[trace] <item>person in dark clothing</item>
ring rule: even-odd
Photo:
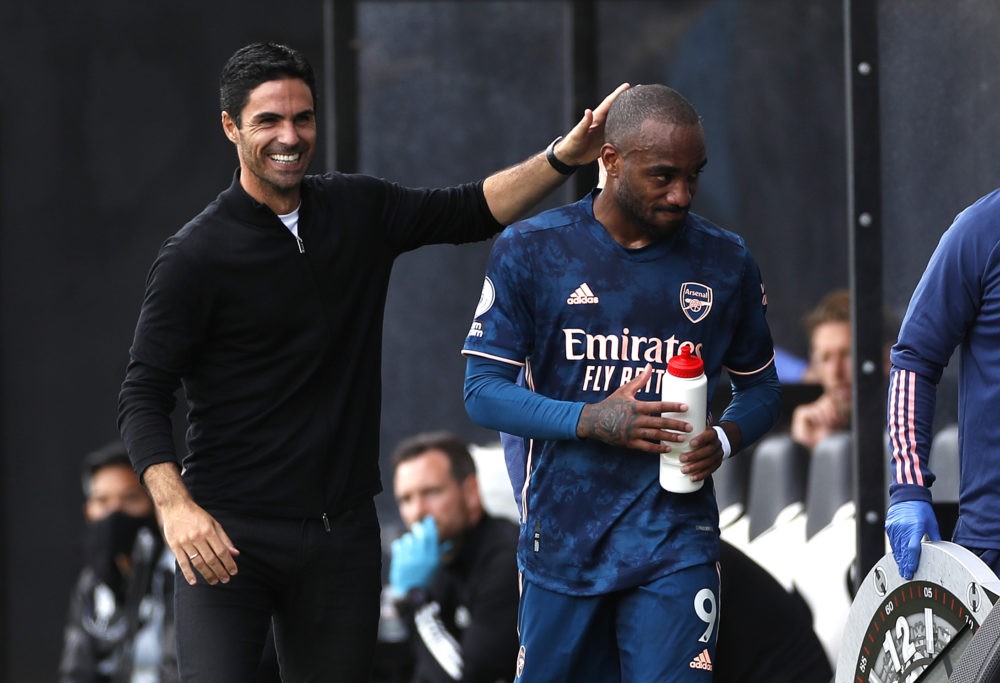
[[[84,459],[82,475],[85,521],[84,542],[85,562],[71,595],[59,668],[59,683],[129,683],[136,680],[151,683],[173,683],[178,680],[172,626],[173,561],[164,549],[152,502],[136,476],[124,447],[120,442],[112,442],[92,452]]]
[[[373,496],[381,489],[378,469],[382,320],[391,266],[399,254],[430,243],[460,243],[489,238],[562,183],[572,166],[594,160],[603,141],[603,116],[620,87],[547,150],[481,181],[444,189],[412,189],[364,175],[307,175],[317,135],[315,79],[309,62],[296,50],[273,43],[254,43],[238,50],[224,66],[220,81],[222,129],[236,148],[239,165],[231,186],[162,246],[149,274],[119,401],[119,426],[133,463],[162,515],[165,538],[179,565],[176,587],[178,658],[183,680],[242,683],[253,678],[272,618],[279,667],[285,680],[365,681],[369,674],[378,623],[381,550]],[[187,454],[180,460],[174,450],[170,420],[176,390],[183,383],[188,403]]]
[[[400,613],[408,620],[414,664],[413,683],[446,683],[452,681],[491,683],[513,680],[518,646],[516,621],[519,595],[515,554],[519,527],[509,520],[490,516],[483,508],[474,461],[465,442],[446,432],[433,432],[416,435],[400,443],[393,455],[394,491],[401,517],[410,530],[392,544],[389,590]]]
[[[720,619],[713,682],[721,683],[830,683],[833,672],[822,645],[813,629],[811,613],[807,604],[797,593],[787,591],[769,572],[739,550],[723,540],[720,544]]]

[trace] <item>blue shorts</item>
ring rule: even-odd
[[[716,564],[704,564],[685,569],[632,589],[599,596],[573,596],[552,592],[524,580],[519,611],[520,648],[517,661],[517,683],[562,683],[566,681],[600,681],[604,683],[646,683],[678,681],[707,683],[712,680],[712,663],[715,658],[719,609],[719,574]]]

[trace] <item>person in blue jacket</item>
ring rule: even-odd
[[[959,213],[939,241],[913,293],[890,356],[891,366],[887,407],[887,427],[891,451],[892,478],[885,527],[901,576],[911,578],[919,566],[921,539],[941,540],[932,502],[932,485],[935,479],[929,458],[938,388],[944,369],[955,350],[959,349],[959,514],[952,540],[978,554],[995,572],[1000,574],[1000,422],[996,417],[1000,398],[1000,189],[990,192]]]

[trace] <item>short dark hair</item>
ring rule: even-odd
[[[468,477],[476,474],[476,467],[466,442],[449,432],[445,431],[435,431],[416,434],[401,441],[394,450],[391,459],[394,473],[401,463],[416,458],[431,450],[439,450],[445,453],[449,460],[452,477],[458,482],[464,482]]]
[[[309,86],[316,107],[316,85],[314,72],[309,62],[301,52],[285,45],[273,42],[256,42],[248,45],[236,51],[225,64],[220,75],[220,102],[221,110],[230,113],[238,128],[242,126],[241,113],[249,98],[250,93],[259,85],[268,81],[295,78],[303,80]]]
[[[111,466],[123,466],[134,469],[124,444],[116,439],[87,454],[83,459],[81,477],[84,496],[89,499],[91,488],[91,480],[98,471]]]
[[[701,119],[692,104],[678,92],[665,85],[658,84],[632,86],[620,94],[613,101],[606,117],[605,128],[605,138],[610,144],[620,147],[633,135],[639,131],[644,121],[651,119],[655,119],[678,125],[701,125]]]

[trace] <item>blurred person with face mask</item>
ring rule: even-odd
[[[166,683],[178,680],[172,624],[172,603],[174,568],[173,557],[164,546],[151,499],[136,475],[123,445],[119,442],[112,442],[86,456],[82,470],[85,527],[83,539],[84,563],[71,597],[59,670],[59,683]]]

